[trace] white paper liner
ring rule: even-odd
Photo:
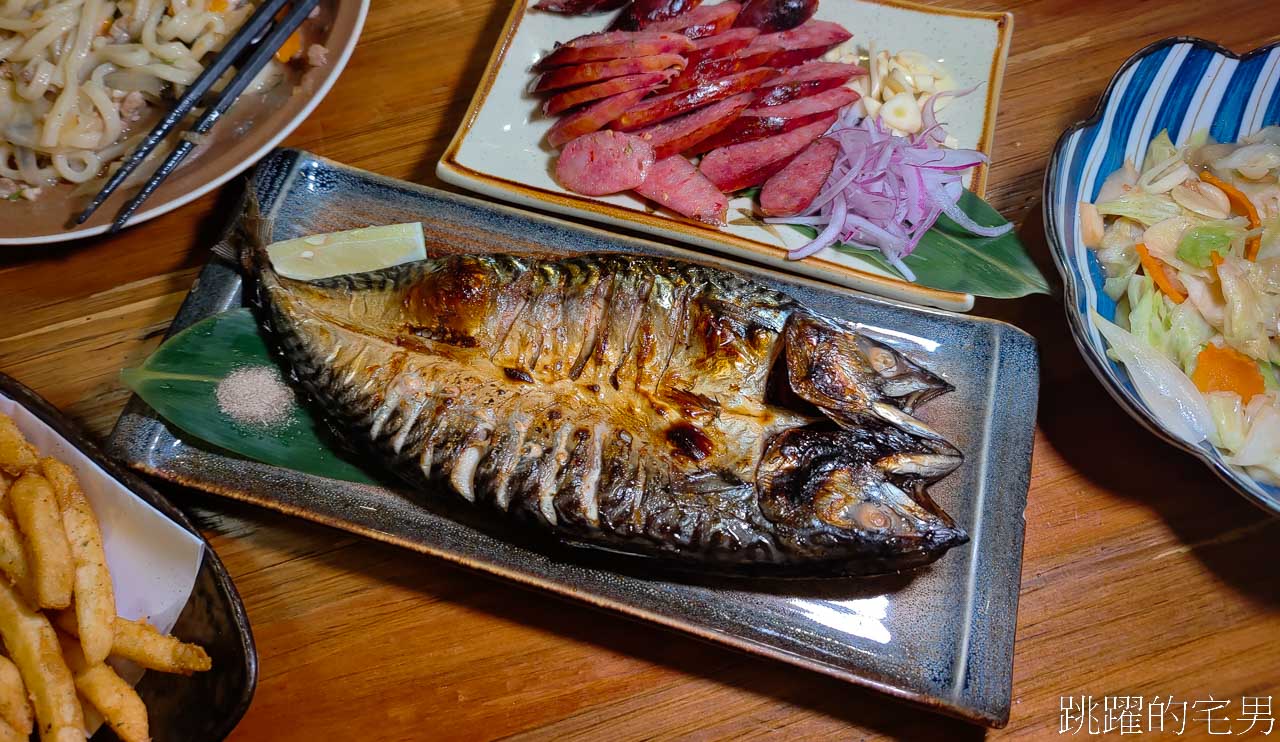
[[[204,550],[203,542],[136,495],[22,406],[0,393],[0,412],[12,418],[20,430],[42,456],[52,456],[74,469],[100,524],[106,556],[112,579],[118,615],[129,619],[146,619],[164,634],[170,632],[189,598],[202,562]]]

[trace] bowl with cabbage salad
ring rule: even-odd
[[[1226,461],[1261,482],[1280,486],[1280,273],[1280,127],[1271,126],[1231,144],[1214,143],[1205,132],[1178,148],[1163,131],[1150,143],[1141,171],[1129,161],[1106,177],[1095,201],[1079,205],[1083,245],[1094,252],[1105,276],[1103,292],[1116,303],[1114,324],[1094,313],[1094,322],[1110,347],[1109,356],[1125,366],[1143,398],[1177,436],[1188,442],[1209,441],[1225,455]]]
[[[1066,130],[1055,148],[1046,177],[1044,211],[1050,252],[1063,278],[1068,324],[1086,362],[1123,409],[1158,436],[1198,457],[1236,490],[1267,509],[1280,510],[1280,43],[1239,55],[1205,40],[1180,37],[1160,41],[1138,52],[1116,73],[1091,118]]]

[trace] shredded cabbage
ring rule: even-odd
[[[1275,484],[1280,483],[1280,406],[1274,394],[1255,395],[1247,405],[1243,415],[1247,429],[1244,439],[1229,459],[1231,463],[1244,467],[1255,478]]]
[[[1156,166],[1178,156],[1178,151],[1171,140],[1167,130],[1162,131],[1152,139],[1148,147],[1144,163],[1143,174],[1147,173]]]
[[[1214,164],[1215,168],[1223,170],[1232,169],[1238,170],[1244,173],[1265,172],[1280,166],[1280,145],[1269,142],[1260,142],[1241,147],[1235,150],[1229,155],[1218,160]]]
[[[1228,463],[1243,468],[1252,478],[1280,485],[1280,180],[1280,127],[1269,127],[1233,145],[1213,143],[1204,131],[1195,132],[1182,150],[1176,147],[1166,131],[1155,136],[1148,146],[1140,174],[1127,165],[1108,176],[1096,207],[1098,214],[1109,217],[1095,251],[1105,274],[1104,292],[1117,302],[1116,324],[1093,314],[1092,320],[1108,343],[1108,355],[1124,365],[1140,398],[1173,435],[1193,445],[1207,439],[1224,453]],[[1267,390],[1247,400],[1232,392],[1201,392],[1191,378],[1207,343],[1223,344],[1255,360]],[[1246,209],[1233,202],[1231,218],[1214,219],[1181,204],[1189,189],[1172,190],[1197,181],[1196,169],[1209,168],[1243,195],[1260,217],[1261,225],[1241,215]],[[1152,259],[1162,264],[1170,284],[1160,289],[1139,262],[1134,245],[1143,242]],[[1260,239],[1260,249],[1252,253],[1254,239]]]
[[[1209,142],[1209,130],[1203,128],[1194,131],[1189,137],[1185,145],[1185,150],[1194,150],[1204,145]]]
[[[1245,417],[1245,409],[1239,395],[1233,392],[1211,392],[1204,395],[1206,403],[1214,420],[1215,434],[1210,438],[1213,444],[1229,453],[1233,453],[1241,448],[1244,444],[1247,432],[1247,421]]]
[[[1215,429],[1212,416],[1203,397],[1188,377],[1170,360],[1122,329],[1092,311],[1092,320],[1119,360],[1126,368],[1138,394],[1155,415],[1175,436],[1193,445],[1209,438]]]
[[[1125,294],[1130,277],[1134,275],[1139,265],[1139,258],[1135,248],[1143,233],[1142,227],[1138,223],[1122,218],[1115,220],[1106,227],[1101,244],[1096,254],[1105,275],[1104,292],[1113,300],[1118,300]]]
[[[1168,358],[1174,359],[1175,355],[1170,345],[1170,333],[1171,323],[1165,299],[1162,294],[1157,291],[1151,278],[1144,275],[1135,275],[1130,278],[1127,291],[1129,311],[1128,316],[1128,331],[1135,337]]]
[[[1208,221],[1192,227],[1185,232],[1178,244],[1176,255],[1178,259],[1198,268],[1209,268],[1212,264],[1212,254],[1216,253],[1221,256],[1228,254],[1236,240],[1243,240],[1247,227],[1242,219],[1229,219]]]
[[[1229,345],[1258,360],[1269,360],[1271,349],[1271,341],[1267,330],[1276,328],[1276,314],[1273,297],[1259,290],[1252,279],[1249,261],[1229,256],[1216,269],[1227,305],[1223,333]]]
[[[1171,199],[1159,194],[1152,194],[1136,188],[1113,200],[1096,204],[1097,211],[1104,216],[1121,216],[1130,218],[1147,226],[1151,226],[1159,222],[1182,215],[1182,208]]]
[[[1169,349],[1172,357],[1189,376],[1194,370],[1195,362],[1201,350],[1216,334],[1214,328],[1204,319],[1191,302],[1185,302],[1172,306],[1169,317]]]

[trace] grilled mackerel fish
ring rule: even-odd
[[[428,496],[452,496],[573,544],[662,558],[701,570],[798,575],[872,574],[926,565],[968,538],[925,490],[962,463],[961,453],[911,414],[916,406],[952,387],[891,348],[739,275],[689,263],[623,254],[593,254],[556,258],[493,254],[442,257],[373,272],[309,282],[291,280],[273,272],[261,239],[248,235],[242,252],[271,341],[334,430]]]

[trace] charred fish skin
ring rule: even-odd
[[[291,281],[272,273],[260,240],[253,237],[245,254],[271,341],[334,428],[425,494],[451,490],[458,497],[569,541],[722,571],[768,565],[797,573],[872,573],[927,564],[967,537],[929,498],[926,489],[963,460],[957,451],[908,413],[926,397],[950,389],[946,383],[891,349],[804,309],[789,297],[735,274],[695,264],[618,254],[599,254],[557,259],[507,255],[449,256],[371,273],[312,282]],[[769,397],[780,373],[803,404],[781,404]]]

